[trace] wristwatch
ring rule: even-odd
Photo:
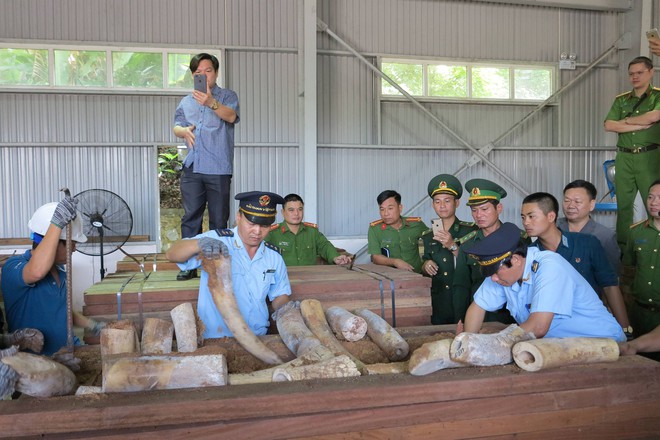
[[[455,243],[448,249],[452,252],[455,252],[458,248],[457,244]]]
[[[632,326],[629,325],[628,327],[622,327],[624,333],[628,340],[631,340],[633,337],[633,330]]]
[[[215,99],[213,103],[210,107],[210,109],[215,110],[217,110],[219,106],[219,102],[216,100]]]

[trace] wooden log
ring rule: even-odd
[[[619,357],[619,347],[615,340],[607,338],[542,338],[542,339],[520,342],[514,345],[512,352],[515,363],[524,370],[532,372],[561,366],[601,362],[616,362]]]
[[[320,341],[309,329],[306,325],[300,311],[300,307],[298,303],[294,302],[290,302],[284,306],[287,310],[280,312],[276,324],[280,336],[282,340],[292,353],[299,356],[319,345]]]
[[[225,356],[221,354],[203,355],[137,356],[128,357],[118,355],[110,356],[103,361],[103,383],[102,387],[104,392],[129,392],[162,389],[172,389],[220,386],[227,384],[227,369]]]
[[[395,374],[404,374],[409,372],[408,362],[392,362],[388,363],[383,363],[369,364],[365,365],[366,375],[372,375]]]
[[[101,330],[100,340],[101,350],[101,356],[104,357],[108,355],[137,352],[140,347],[136,345],[137,339],[135,328],[116,328],[106,327]]]
[[[355,309],[353,313],[364,318],[368,325],[367,334],[383,351],[391,361],[398,361],[403,359],[409,354],[409,347],[407,342],[401,337],[397,331],[393,328],[384,320],[374,313],[366,309]]]
[[[155,318],[145,318],[142,334],[142,354],[167,354],[172,352],[172,345],[174,328],[171,322]]]
[[[177,351],[182,352],[192,352],[198,349],[197,336],[197,331],[195,314],[191,303],[183,303],[171,310],[171,315],[177,342]]]
[[[273,382],[279,382],[300,380],[329,378],[350,377],[360,376],[361,374],[356,365],[348,355],[340,355],[314,364],[288,368],[276,367],[272,378]]]
[[[317,300],[308,299],[302,301],[300,305],[301,314],[307,326],[312,332],[321,342],[325,346],[329,349],[336,355],[344,354],[349,356],[357,366],[360,371],[364,368],[364,364],[358,359],[348,352],[336,338],[329,326],[324,313],[321,303]]]
[[[450,348],[452,341],[451,339],[444,339],[423,344],[422,346],[413,352],[409,360],[408,365],[410,374],[417,376],[425,375],[442,369],[464,367],[468,365],[455,361],[450,358]]]
[[[325,312],[326,318],[330,326],[336,335],[341,336],[348,341],[354,342],[363,338],[367,331],[367,324],[364,319],[349,312],[344,308],[336,306],[333,306],[326,309]]]
[[[282,359],[260,341],[247,324],[240,311],[233,290],[231,274],[231,259],[225,247],[225,254],[216,259],[202,258],[202,266],[208,274],[208,286],[216,306],[228,328],[239,343],[250,353],[259,359],[271,365],[284,363]]]
[[[273,374],[277,368],[293,368],[321,362],[335,357],[334,353],[324,346],[320,344],[310,349],[305,353],[299,357],[286,363],[266,369],[249,373],[229,374],[228,381],[230,385],[237,385],[261,383],[268,383],[273,381]]]
[[[59,363],[54,361],[47,357],[21,352],[10,356],[2,357],[0,361],[14,369],[18,373],[19,377],[18,381],[15,387],[16,391],[35,397],[48,397],[68,395],[73,393],[78,385],[76,377],[70,369]]]

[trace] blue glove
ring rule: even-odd
[[[51,222],[53,224],[63,230],[77,215],[76,210],[77,200],[70,196],[66,196],[63,200],[59,202],[52,217]]]
[[[203,256],[208,259],[217,259],[221,256],[225,257],[229,256],[229,252],[227,246],[221,241],[217,239],[210,237],[202,237],[198,239],[198,245]]]
[[[102,321],[98,321],[91,319],[89,319],[89,323],[86,328],[94,335],[99,336],[101,332],[101,330],[107,326],[107,323]]]

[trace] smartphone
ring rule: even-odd
[[[389,258],[390,254],[389,248],[383,247],[381,249],[381,255],[385,256]]]
[[[443,222],[442,224],[442,219],[438,218],[437,219],[433,219],[431,220],[432,228],[434,235],[439,232],[444,231]]]
[[[203,93],[207,93],[207,79],[206,75],[202,74],[198,74],[194,75],[194,89]]]
[[[656,28],[646,31],[646,35],[648,39],[655,38],[655,39],[659,39],[660,37],[660,35],[657,28]]]

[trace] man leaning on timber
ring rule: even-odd
[[[276,206],[284,201],[281,196],[270,192],[255,191],[237,194],[234,199],[239,200],[239,209],[236,215],[236,227],[232,229],[219,229],[200,234],[190,239],[179,240],[165,253],[169,260],[179,263],[180,270],[198,269],[201,265],[200,257],[213,258],[219,257],[221,251],[227,251],[231,257],[231,273],[234,293],[241,314],[252,331],[256,335],[265,335],[269,325],[269,312],[266,299],[270,299],[272,307],[276,311],[288,302],[291,289],[285,264],[276,247],[263,241],[276,217]],[[199,287],[197,311],[206,328],[204,338],[214,338],[233,336],[216,307],[208,286],[208,274],[202,270]]]
[[[660,123],[660,90],[650,85],[654,75],[653,63],[649,58],[641,56],[634,59],[629,63],[628,72],[632,90],[617,96],[605,119],[604,126],[606,131],[618,133],[615,182],[617,201],[617,215],[616,230],[619,246],[624,250],[627,242],[629,225],[633,222],[633,206],[638,189],[643,201],[647,199],[649,187],[656,177],[660,168]]]
[[[431,179],[428,185],[428,194],[432,201],[433,208],[442,223],[442,230],[428,230],[422,237],[424,247],[422,272],[432,277],[431,293],[432,307],[431,324],[436,325],[456,323],[463,317],[463,311],[459,313],[455,312],[452,287],[455,265],[455,257],[458,253],[461,239],[477,228],[474,223],[461,221],[455,216],[463,190],[461,182],[454,175],[440,174]]]

